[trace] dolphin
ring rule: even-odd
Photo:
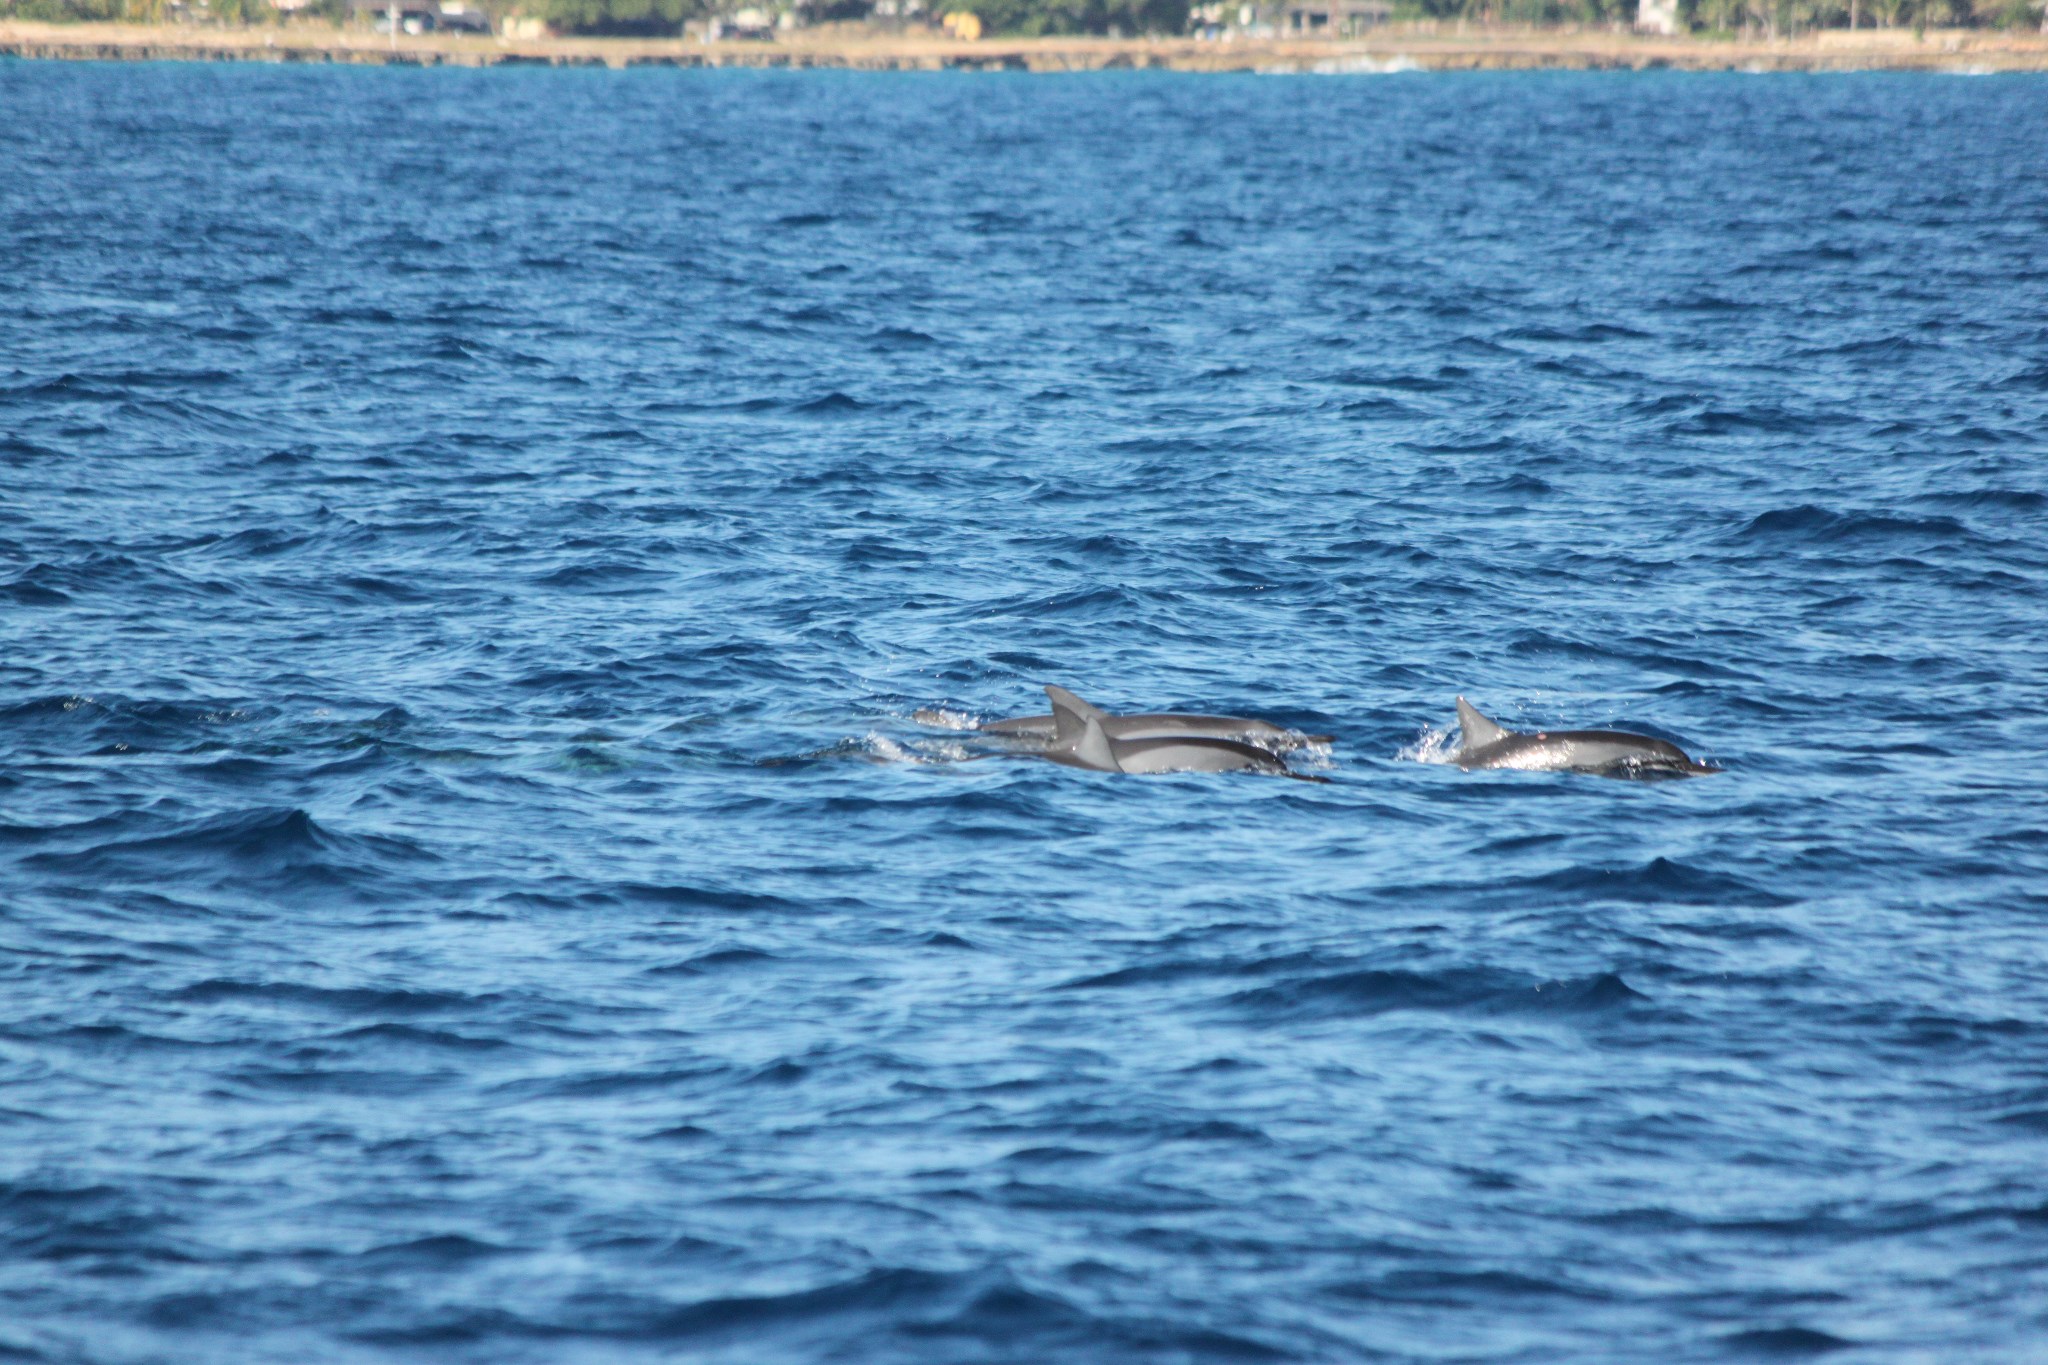
[[[1097,771],[1134,773],[1254,771],[1295,777],[1278,757],[1262,747],[1227,738],[1184,732],[1118,736],[1111,734],[1105,722],[1126,718],[1111,717],[1064,689],[1048,685],[1045,689],[1053,707],[1054,735],[1043,756],[1059,764]]]
[[[1722,769],[1696,762],[1673,744],[1650,736],[1607,730],[1522,732],[1511,731],[1486,718],[1460,696],[1455,704],[1463,740],[1454,760],[1462,769],[1513,769],[1529,771],[1575,771],[1611,776],[1679,776],[1718,773]]]
[[[1331,736],[1305,735],[1274,723],[1253,718],[1185,713],[1147,713],[1119,715],[1096,711],[1105,732],[1111,739],[1142,739],[1200,737],[1237,740],[1273,750],[1293,749],[1305,743],[1330,743]],[[983,733],[1051,741],[1058,737],[1057,713],[1002,719],[979,727]]]

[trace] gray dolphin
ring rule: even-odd
[[[1227,739],[1252,743],[1271,750],[1292,749],[1307,743],[1330,743],[1330,736],[1305,735],[1274,723],[1253,718],[1185,713],[1146,713],[1118,715],[1097,711],[1102,727],[1111,739],[1127,740],[1193,737]],[[1057,713],[1003,719],[979,727],[983,733],[1051,741],[1058,737]]]
[[[1122,719],[1110,716],[1062,688],[1048,685],[1045,690],[1053,706],[1054,735],[1043,756],[1058,764],[1098,771],[1134,773],[1254,771],[1293,776],[1285,764],[1268,750],[1233,739],[1186,733],[1118,736],[1111,734],[1105,722]]]
[[[1463,738],[1454,760],[1462,769],[1514,769],[1532,771],[1577,771],[1612,776],[1676,776],[1718,773],[1722,769],[1696,762],[1673,744],[1651,737],[1616,730],[1519,732],[1506,729],[1482,715],[1460,695],[1455,706]]]

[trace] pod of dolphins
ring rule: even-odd
[[[1248,771],[1323,781],[1289,768],[1284,754],[1309,744],[1330,742],[1328,736],[1308,735],[1256,718],[1180,713],[1110,714],[1058,686],[1045,687],[1052,713],[999,720],[980,727],[984,733],[1032,743],[1034,752],[1055,763],[1094,771],[1129,773]],[[1462,744],[1452,759],[1460,768],[1576,772],[1618,777],[1676,777],[1716,773],[1722,769],[1695,761],[1674,744],[1650,736],[1609,730],[1517,732],[1489,720],[1461,696],[1456,705]]]

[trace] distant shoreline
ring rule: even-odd
[[[770,42],[703,43],[695,39],[513,38],[435,34],[389,38],[358,29],[0,22],[0,57],[67,60],[236,61],[485,67],[526,65],[627,67],[646,66],[912,70],[1010,70],[1050,72],[1136,68],[1202,72],[1345,72],[1570,69],[1802,72],[1890,70],[1986,73],[2048,70],[2048,35],[1962,30],[1833,30],[1776,42],[1659,37],[1604,31],[1518,30],[1430,31],[1428,26],[1393,26],[1368,38],[1346,41],[1053,38],[956,41],[941,36],[872,34],[837,30],[801,30]]]

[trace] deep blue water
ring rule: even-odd
[[[1318,79],[362,71],[0,65],[0,1359],[40,1361],[1689,1361],[1821,1353],[1852,1361],[2042,1360],[2048,1343],[2048,81],[2030,78],[1527,75]],[[1038,710],[1048,681],[1116,709],[1220,708],[1335,734],[1313,784],[1250,776],[1119,778],[978,753],[971,720]],[[1462,771],[1442,761],[1459,691],[1510,724],[1650,729],[1728,768],[1682,783]]]

